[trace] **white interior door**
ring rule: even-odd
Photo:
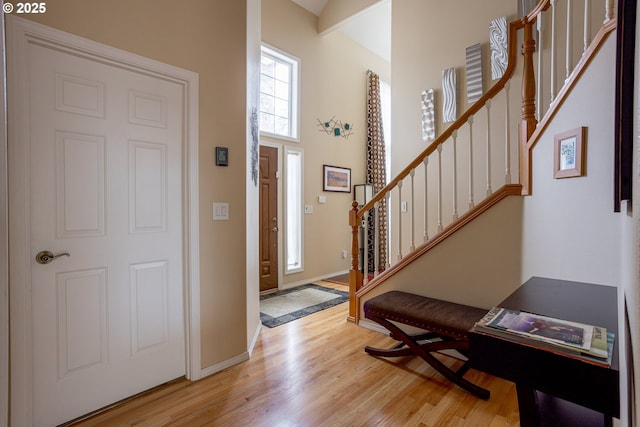
[[[26,93],[9,90],[8,97],[21,97],[29,120],[24,142],[28,144],[28,243],[31,252],[29,300],[32,344],[32,409],[34,425],[55,425],[185,374],[185,348],[183,300],[182,177],[182,148],[184,136],[184,87],[167,79],[41,43],[31,43],[28,47]],[[56,255],[66,254],[43,264],[35,259],[44,250]]]

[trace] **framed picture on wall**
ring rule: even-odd
[[[323,191],[334,192],[342,192],[351,193],[351,169],[340,167],[327,165],[323,165]]]
[[[555,136],[554,141],[554,178],[559,178],[578,177],[584,175],[584,156],[583,156],[586,140],[586,127],[582,127],[567,131]]]

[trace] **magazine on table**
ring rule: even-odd
[[[543,347],[561,349],[565,352],[575,354],[584,354],[589,356],[607,360],[610,355],[608,340],[608,334],[606,328],[558,319],[517,310],[495,307],[475,325],[478,330],[525,342],[536,343]]]

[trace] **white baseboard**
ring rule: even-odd
[[[200,379],[204,378],[208,376],[212,375],[225,369],[243,362],[249,360],[249,352],[244,352],[234,357],[221,362],[203,369],[201,371]]]
[[[358,325],[371,330],[381,333],[385,335],[389,335],[389,331],[387,329],[380,325],[367,319],[360,319]]]
[[[350,271],[346,270],[342,271],[324,275],[305,279],[297,281],[284,284],[281,286],[280,290],[284,290],[308,284],[325,279],[336,276],[346,274]]]
[[[249,345],[248,351],[240,354],[232,358],[226,360],[217,364],[210,366],[201,370],[200,373],[199,379],[212,375],[225,369],[243,362],[249,360],[259,337],[262,327],[262,323],[258,322],[252,339]]]
[[[260,321],[258,321],[253,337],[249,345],[248,352],[250,358],[261,331],[262,327],[262,325]]]

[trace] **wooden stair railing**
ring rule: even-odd
[[[534,55],[537,49],[533,31],[535,24],[539,42],[544,36],[541,15],[549,10],[552,16],[551,57],[551,70],[555,70],[556,42],[555,36],[556,20],[556,4],[561,0],[542,0],[526,17],[509,23],[508,41],[518,40],[518,32],[523,31],[522,62],[521,116],[517,131],[519,184],[511,184],[511,121],[509,115],[509,96],[510,84],[516,69],[518,54],[517,43],[508,43],[508,65],[503,75],[483,96],[437,137],[434,141],[367,203],[360,209],[355,201],[349,213],[349,224],[352,230],[349,320],[358,321],[360,300],[362,295],[423,254],[508,195],[531,195],[531,152],[537,140],[607,36],[617,26],[613,14],[613,0],[604,0],[605,16],[604,22],[592,39],[588,31],[590,27],[590,0],[584,0],[584,49],[575,66],[571,64],[573,50],[571,19],[567,19],[566,58],[566,79],[562,88],[556,92],[555,71],[548,71],[551,101],[547,110],[543,112],[543,73],[542,55],[537,55],[537,74],[534,70]],[[410,240],[409,253],[403,256],[402,233],[395,237],[398,242],[398,261],[392,265],[378,266],[377,250],[374,256],[373,278],[363,274],[358,265],[369,266],[368,250],[364,250],[363,260],[359,260],[359,233],[362,226],[365,243],[368,239],[369,211],[375,212],[383,198],[390,200],[392,191],[397,190],[398,220],[400,230],[402,222],[402,194],[403,180],[410,177]],[[473,126],[475,117],[486,110],[486,165],[482,165],[486,170],[486,197],[477,204],[474,199]],[[492,173],[496,168],[492,163],[491,149],[496,147],[494,141],[499,138],[492,137],[491,112],[492,102],[500,102],[504,93],[505,108],[504,158],[504,185],[494,192],[492,188]],[[469,169],[469,210],[458,217],[457,159],[456,155],[458,136],[468,129]],[[416,170],[422,166],[424,171],[424,242],[416,247],[414,243],[414,179]],[[442,153],[445,146],[450,147],[453,159],[450,169],[445,172],[453,174],[452,197],[453,218],[451,223],[445,226],[443,222],[443,178]],[[433,190],[428,178],[429,158],[433,154],[437,159],[438,169],[436,190],[437,232],[429,237],[429,198],[427,192]],[[571,13],[571,0],[562,0],[567,2],[567,13]]]

